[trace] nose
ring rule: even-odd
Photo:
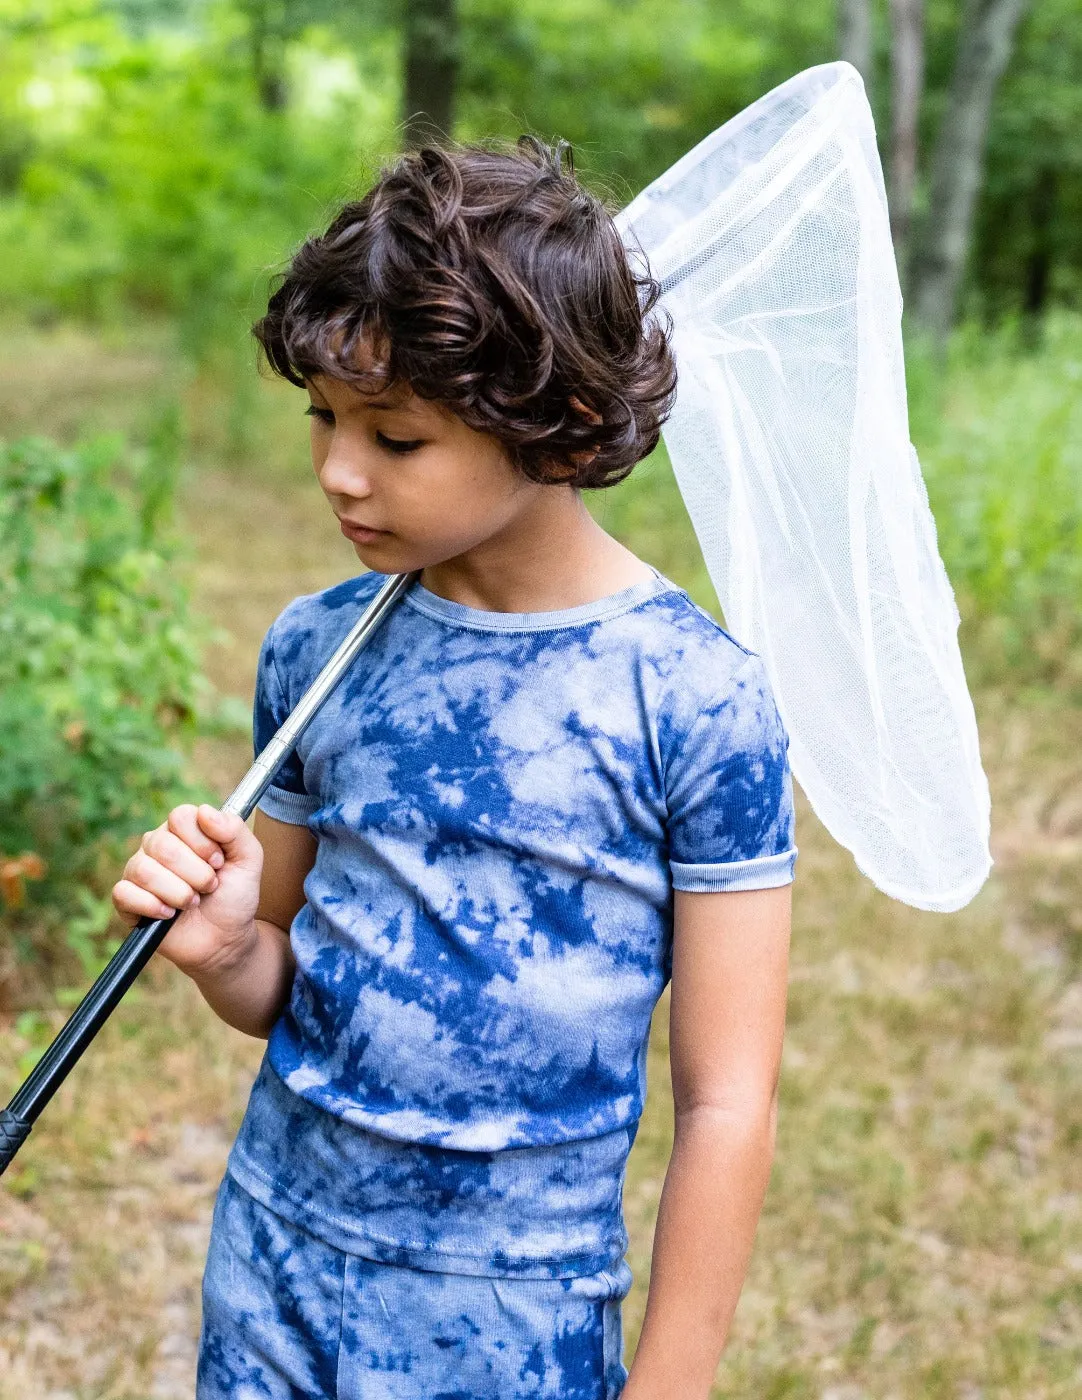
[[[355,439],[351,442],[347,436],[336,433],[323,461],[316,466],[316,472],[323,491],[330,497],[337,495],[360,499],[371,495],[373,478],[364,450]]]

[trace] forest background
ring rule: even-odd
[[[972,904],[954,916],[920,914],[875,892],[798,795],[801,856],[778,1161],[717,1397],[1067,1397],[1082,1381],[1082,848],[1082,26],[1081,0],[639,0],[367,0],[0,0],[0,1072],[13,1091],[121,937],[107,895],[137,837],[183,798],[221,801],[248,764],[254,662],[264,630],[288,599],[359,572],[353,550],[334,533],[308,464],[302,405],[291,388],[259,374],[250,327],[291,250],[402,149],[441,129],[465,140],[533,133],[570,139],[581,178],[619,206],[727,118],[799,69],[843,55],[861,69],[877,121],[905,301],[911,426],[962,618],[960,640],[993,794],[993,875]],[[0,1394],[131,1400],[191,1395],[199,1279],[214,1192],[261,1047],[218,1024],[183,979],[154,963],[56,1099],[0,1189]],[[603,525],[722,617],[662,448],[623,484],[588,500]],[[625,1199],[636,1285],[624,1309],[629,1363],[648,1287],[652,1222],[671,1140],[665,994],[652,1027],[649,1106],[632,1157]]]

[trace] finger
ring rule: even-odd
[[[218,875],[214,867],[197,855],[182,838],[163,828],[159,828],[145,836],[142,847],[143,851],[182,879],[194,889],[207,894],[217,886]]]
[[[176,909],[161,901],[156,895],[127,879],[121,879],[113,888],[113,902],[116,909],[129,924],[134,925],[140,917],[167,918],[176,913]]]
[[[125,875],[128,880],[151,893],[175,910],[181,910],[198,902],[198,892],[183,879],[145,852],[140,851],[133,857],[125,871]]]
[[[206,834],[197,821],[197,807],[193,804],[180,804],[170,813],[166,823],[167,828],[185,842],[197,854],[216,868],[220,868],[225,862],[225,856],[218,842]]]
[[[203,803],[197,810],[197,818],[202,829],[220,844],[229,862],[259,870],[262,860],[262,847],[239,814],[223,811]]]

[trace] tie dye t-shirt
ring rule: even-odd
[[[624,1169],[643,1106],[651,1013],[671,975],[673,890],[742,890],[789,884],[797,856],[788,742],[762,663],[662,573],[595,602],[552,612],[508,613],[474,609],[412,583],[353,663],[259,803],[271,818],[309,826],[319,846],[290,935],[297,966],[290,1001],[272,1033],[229,1164],[234,1179],[271,1208],[347,1252],[431,1270],[560,1278],[611,1267],[628,1247],[622,1212]],[[269,629],[259,657],[254,718],[255,750],[264,746],[388,576],[374,571],[290,603]]]

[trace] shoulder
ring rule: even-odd
[[[658,683],[657,711],[658,737],[665,760],[689,762],[695,757],[686,744],[692,730],[705,743],[704,732],[710,732],[713,742],[783,751],[788,748],[788,736],[777,709],[773,689],[762,657],[732,636],[712,615],[693,601],[683,589],[675,588],[655,598],[656,641],[650,652]]]
[[[296,597],[281,610],[271,625],[271,632],[281,637],[299,629],[317,630],[331,622],[341,625],[344,613],[361,610],[388,579],[389,575],[371,570],[329,586],[321,591]]]
[[[389,576],[375,571],[369,571],[317,592],[296,597],[279,612],[266,633],[263,648],[267,660],[272,660],[283,682],[291,682],[289,689],[306,687]]]
[[[696,712],[732,691],[742,679],[762,666],[761,658],[729,633],[711,614],[692,600],[685,590],[675,586],[653,600],[654,645],[651,649],[651,662],[662,684],[662,696],[671,710]]]

